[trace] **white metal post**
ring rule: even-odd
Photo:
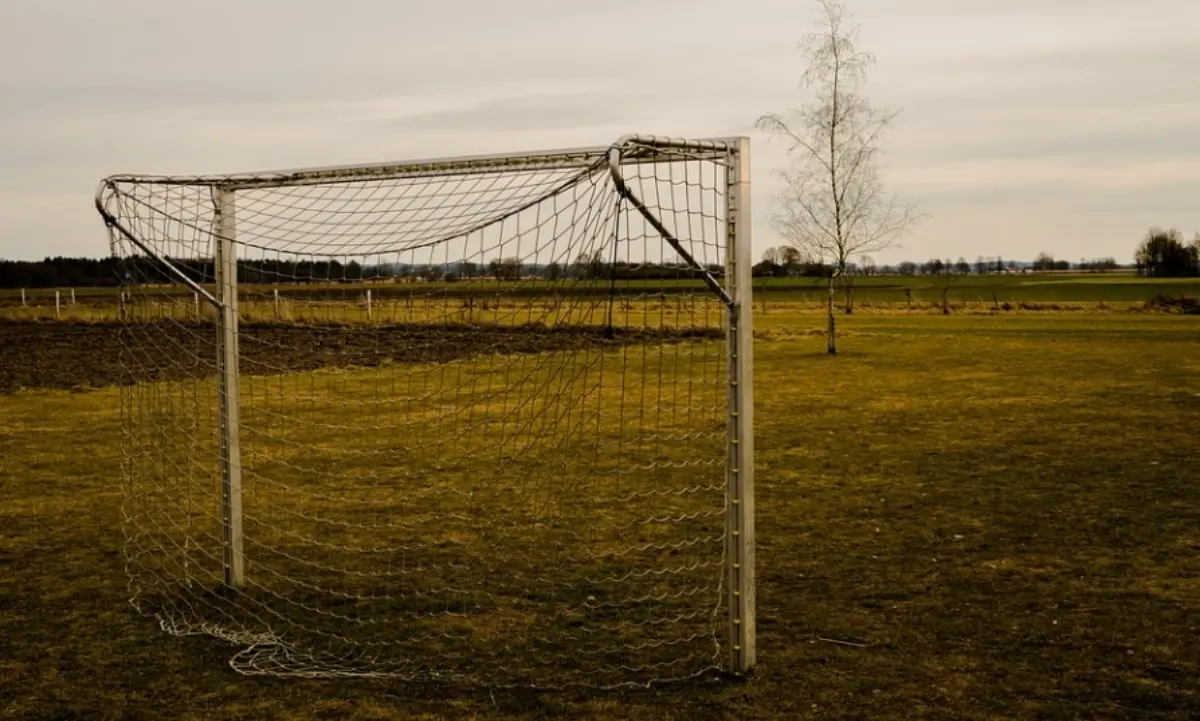
[[[22,287],[20,291],[21,295],[21,303],[22,307],[27,307],[26,291]]]
[[[372,321],[373,317],[372,298],[372,293],[371,289],[366,289],[366,302],[367,318],[368,322]]]
[[[239,430],[240,421],[239,402],[237,263],[235,239],[235,191],[221,188],[214,191],[216,203],[215,276],[219,308],[217,334],[219,377],[220,444],[221,456],[221,519],[224,583],[230,587],[241,587],[244,583],[241,464]]]
[[[75,289],[71,287],[70,291],[71,295],[71,304],[72,306],[76,305],[76,296]]]
[[[749,138],[741,138],[727,176],[727,285],[731,299],[727,329],[729,377],[729,450],[727,485],[727,562],[729,578],[728,619],[729,666],[732,673],[745,674],[756,663],[756,604],[753,439],[753,324],[750,167]]]
[[[281,315],[280,302],[279,289],[275,288],[273,291],[274,317],[275,321],[277,322],[281,321]]]
[[[61,293],[58,289],[55,292],[55,319],[57,320],[61,319]]]

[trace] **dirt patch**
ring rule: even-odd
[[[1165,296],[1160,294],[1144,303],[1144,310],[1157,311],[1190,315],[1200,315],[1200,299],[1184,295],[1177,298]]]
[[[386,363],[443,362],[482,354],[546,352],[719,338],[720,330],[707,328],[650,330],[605,328],[592,326],[476,326],[468,325],[308,326],[277,324],[242,324],[239,342],[241,372],[253,375],[309,370],[325,367],[371,367]],[[10,393],[20,388],[72,388],[130,384],[142,380],[172,380],[207,377],[216,373],[216,330],[212,324],[164,322],[140,324],[0,321],[0,393]]]

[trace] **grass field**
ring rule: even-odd
[[[941,314],[871,311],[842,318],[841,356],[824,356],[821,317],[792,289],[769,299],[756,321],[759,667],[751,679],[683,682],[649,690],[544,692],[473,689],[393,682],[280,680],[237,676],[226,663],[232,648],[210,639],[170,637],[128,607],[120,524],[119,392],[113,387],[75,388],[59,370],[20,383],[28,388],[0,395],[0,677],[0,718],[388,719],[477,718],[728,719],[1188,719],[1200,717],[1200,492],[1195,425],[1200,404],[1200,317],[1126,311]],[[1163,284],[1088,276],[1066,280],[1025,277],[1042,285],[1008,285],[999,301],[1139,303]],[[23,339],[22,352],[4,356],[4,372],[42,356],[75,368],[84,381],[95,344],[77,348],[58,335],[52,344]],[[339,393],[357,388],[353,370],[337,375]],[[1194,293],[1194,286],[1170,286],[1172,293]]]
[[[501,294],[510,300],[544,295],[549,284],[539,281],[514,282],[477,279],[469,282],[278,285],[281,303],[277,310],[272,294],[276,286],[242,286],[246,316],[270,320],[320,320],[329,316],[331,306],[342,312],[348,302],[359,305],[361,321],[367,321],[365,290],[370,287],[377,307],[376,319],[404,319],[414,299],[421,304],[438,298],[444,304],[462,305],[464,297],[472,297],[471,310],[477,317],[487,315],[487,298]],[[1059,272],[1006,275],[963,276],[949,283],[948,302],[959,308],[987,309],[1002,305],[1073,306],[1102,304],[1117,305],[1142,304],[1156,297],[1200,296],[1200,278],[1169,279],[1145,278],[1128,273],[1064,274]],[[874,306],[901,307],[940,304],[946,280],[930,276],[856,278],[853,296],[858,308]],[[821,279],[780,279],[757,278],[754,282],[756,302],[767,309],[776,303],[824,303],[827,292]],[[60,289],[62,320],[116,320],[119,308],[116,288],[82,288],[76,290],[76,305],[69,304],[70,289]],[[47,319],[55,317],[54,289],[27,289],[24,308],[17,289],[0,289],[0,319]],[[194,305],[190,291],[177,286],[153,290],[160,314],[183,319],[213,313],[206,304]],[[629,296],[666,293],[670,302],[676,302],[674,296],[705,292],[697,281],[620,281],[613,288],[618,294]],[[608,283],[578,283],[578,293],[592,296],[608,294]],[[556,294],[571,294],[572,283],[554,285]]]

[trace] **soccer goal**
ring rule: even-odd
[[[755,663],[755,619],[749,142],[743,138],[696,140],[632,136],[592,148],[287,171],[187,177],[117,175],[102,181],[95,200],[123,275],[118,307],[124,375],[121,397],[125,550],[132,603],[172,634],[206,634],[236,645],[230,663],[243,673],[315,677],[371,676],[541,687],[642,684],[721,671],[745,674]]]

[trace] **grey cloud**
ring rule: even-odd
[[[1137,194],[1115,189],[1109,190],[1086,189],[1058,183],[1049,185],[1032,179],[1027,185],[977,188],[966,184],[960,187],[946,187],[923,191],[919,195],[922,204],[931,208],[962,205],[985,211],[985,219],[987,213],[1001,212],[1005,208],[1020,208],[1025,211],[1049,208],[1091,215],[1098,213],[1112,215],[1131,212],[1161,212],[1167,218],[1180,214],[1179,209],[1187,206],[1194,194],[1191,188],[1173,183],[1163,183],[1152,186]]]
[[[467,131],[497,133],[543,129],[578,128],[602,126],[619,120],[622,116],[615,110],[612,96],[598,93],[532,95],[479,101],[464,108],[423,113],[391,121],[390,125],[397,129],[421,131]]]
[[[1036,127],[1023,131],[1016,127],[1010,132],[981,137],[946,138],[940,142],[931,142],[920,150],[905,154],[915,159],[918,155],[928,162],[945,162],[992,159],[1065,159],[1083,161],[1103,159],[1107,163],[1167,158],[1194,158],[1200,164],[1200,134],[1194,124],[1189,124],[1181,118],[1177,123],[1158,126],[1152,131],[1130,127],[1114,129],[1065,126]]]

